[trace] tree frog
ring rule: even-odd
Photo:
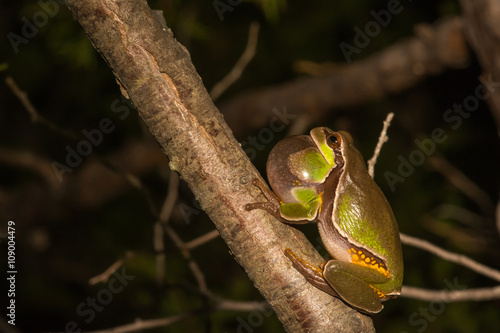
[[[344,131],[335,132],[325,126],[312,129],[309,135],[301,135],[289,137],[280,141],[271,151],[266,164],[268,179],[273,191],[256,178],[253,182],[265,195],[267,202],[250,203],[245,206],[245,210],[261,209],[266,210],[282,222],[296,224],[302,224],[316,221],[321,238],[327,251],[333,258],[318,267],[300,258],[289,249],[285,249],[285,254],[291,261],[294,267],[314,286],[342,300],[359,311],[370,314],[380,312],[383,307],[381,302],[400,295],[403,276],[403,260],[398,228],[393,212],[383,193],[369,175],[362,156],[354,146],[351,135]]]

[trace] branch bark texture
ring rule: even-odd
[[[242,265],[253,282],[270,304],[288,332],[374,332],[370,317],[362,315],[308,284],[291,266],[283,251],[287,246],[316,262],[323,260],[301,233],[276,221],[263,212],[246,212],[243,204],[263,199],[259,192],[250,183],[258,174],[216,109],[193,66],[188,51],[173,38],[173,34],[158,15],[150,9],[145,0],[68,0],[67,4],[93,43],[112,69],[121,86],[123,94],[131,100],[170,160],[170,167],[179,173],[191,188],[200,204],[211,218],[236,259]]]

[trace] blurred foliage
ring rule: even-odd
[[[185,261],[170,241],[166,240],[166,280],[162,286],[155,282],[155,255],[152,243],[154,219],[142,192],[132,189],[95,210],[73,210],[71,220],[40,220],[26,227],[14,216],[8,218],[16,221],[18,242],[17,325],[23,331],[64,331],[67,321],[74,321],[85,331],[112,327],[133,322],[135,318],[152,319],[188,312],[207,305],[195,290],[196,282]],[[385,171],[397,173],[399,155],[406,159],[416,148],[414,140],[429,138],[434,128],[442,128],[449,138],[436,149],[487,193],[495,203],[498,198],[500,160],[497,130],[485,103],[455,131],[443,121],[443,112],[474,92],[481,70],[474,58],[469,67],[459,70],[450,70],[396,96],[388,96],[353,109],[337,111],[334,119],[325,119],[323,125],[350,130],[366,160],[370,157],[386,114],[391,111],[396,114],[376,169],[376,179],[392,204],[402,232],[423,238],[497,268],[500,257],[498,232],[490,215],[470,223],[438,213],[441,205],[454,205],[482,215],[475,203],[451,185],[427,163],[419,167],[392,191],[385,180]],[[241,79],[222,96],[222,101],[247,90],[285,82],[301,75],[293,71],[294,62],[300,60],[346,62],[338,45],[343,42],[353,43],[354,27],[362,27],[373,18],[369,12],[385,9],[389,1],[326,1],[306,2],[278,0],[219,1],[231,7],[221,15],[214,7],[215,1],[158,1],[148,1],[152,8],[162,10],[177,39],[188,48],[198,71],[208,90],[231,69],[245,47],[249,24],[254,21],[262,23],[257,53]],[[125,142],[145,135],[137,114],[122,120],[109,111],[113,102],[120,97],[120,91],[110,70],[91,44],[66,7],[60,7],[17,52],[4,37],[0,63],[0,77],[12,76],[42,116],[79,136],[82,130],[95,128],[102,118],[110,117],[117,127],[96,150],[96,154],[105,155],[118,149]],[[373,318],[378,332],[470,332],[489,331],[500,326],[498,301],[438,304],[401,298],[386,303],[386,310]],[[66,145],[74,143],[42,126],[31,123],[29,115],[6,85],[1,84],[0,138],[3,147],[33,151],[52,160],[64,160]],[[263,300],[220,238],[192,251],[203,272],[210,290],[223,297],[235,300],[258,301]],[[447,0],[402,2],[403,9],[353,60],[361,60],[413,34],[415,24],[430,23],[461,11],[457,1]],[[406,285],[443,290],[447,288],[445,281],[457,281],[466,288],[493,286],[493,282],[457,265],[448,263],[425,252],[404,246]],[[242,331],[281,332],[282,327],[274,315],[236,312],[218,312],[200,316],[156,331],[181,332],[238,332]],[[77,309],[106,288],[107,284],[90,286],[87,281],[124,256],[127,250],[136,255],[125,264],[125,271],[134,279],[92,318]],[[179,203],[170,222],[182,239],[188,241],[213,229],[210,220],[193,205],[192,195],[184,184],[180,188]],[[2,3],[0,30],[3,36],[13,33],[21,35],[25,18],[31,20],[41,9],[39,1],[8,1]],[[0,165],[0,183],[3,189],[20,190],[34,180],[24,172]],[[160,175],[150,175],[143,180],[157,207],[162,203],[168,183]],[[263,171],[269,145],[256,159],[256,165]],[[315,245],[318,236],[314,226],[305,226],[304,230]],[[192,208],[187,219],[179,209],[181,204]],[[254,323],[263,320],[263,325],[241,329],[243,323]],[[427,320],[422,311],[431,313]]]

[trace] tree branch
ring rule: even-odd
[[[259,22],[253,22],[250,26],[248,39],[247,44],[245,50],[235,65],[229,73],[219,82],[211,89],[210,94],[213,101],[217,100],[230,86],[240,78],[244,70],[255,55],[256,51],[258,38],[258,34],[260,27]]]
[[[466,267],[478,273],[488,277],[497,281],[500,281],[500,271],[489,267],[473,260],[464,255],[454,253],[447,250],[441,248],[427,241],[401,233],[400,234],[401,240],[403,244],[419,248],[429,252],[450,262],[456,263]]]
[[[400,92],[419,83],[428,76],[440,73],[449,67],[465,67],[468,62],[468,51],[462,32],[462,22],[460,18],[451,18],[434,25],[421,24],[415,28],[416,36],[400,42],[364,60],[353,63],[347,66],[339,65],[332,71],[326,75],[302,78],[272,87],[267,87],[251,92],[241,94],[222,104],[220,108],[228,124],[238,136],[242,137],[257,129],[266,126],[273,115],[272,109],[286,106],[289,113],[296,115],[309,114],[314,122],[336,109],[353,106],[383,96]]]
[[[284,248],[289,247],[316,262],[323,260],[301,233],[273,219],[263,211],[248,212],[244,210],[244,205],[262,198],[258,190],[252,186],[250,180],[259,176],[212,102],[193,66],[187,50],[176,42],[170,30],[148,6],[145,0],[68,0],[67,4],[94,44],[112,69],[124,92],[128,96],[170,160],[170,167],[179,173],[193,191],[199,203],[211,218],[237,261],[242,265],[253,282],[270,304],[288,332],[322,331],[363,332],[374,331],[370,317],[361,315],[338,300],[314,288],[297,272],[293,270],[289,261],[283,254]]]
[[[403,286],[401,297],[409,298],[427,301],[438,301],[452,303],[450,302],[469,301],[486,301],[500,298],[500,286],[462,290],[434,290],[417,288],[415,287]]]
[[[495,0],[461,0],[460,2],[463,9],[463,13],[464,27],[466,38],[476,53],[484,73],[490,75],[493,82],[492,87],[497,88],[500,81],[500,29],[498,29],[498,14],[500,10],[500,3]],[[491,111],[496,121],[497,128],[500,129],[500,89],[493,89],[492,92],[490,87],[491,96],[487,100],[490,106]]]
[[[367,163],[368,167],[368,172],[371,177],[374,178],[374,171],[375,165],[381,150],[384,143],[388,141],[387,131],[389,127],[394,116],[394,113],[389,113],[383,123],[383,128],[380,135],[372,158],[369,159]]]

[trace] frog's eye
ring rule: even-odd
[[[328,136],[326,140],[329,147],[333,149],[339,148],[341,146],[342,140],[339,134],[335,133]]]

